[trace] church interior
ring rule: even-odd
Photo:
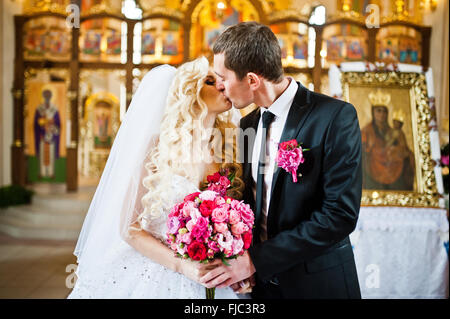
[[[390,132],[384,136],[382,147],[395,146],[403,160],[386,171],[370,171],[368,167],[376,166],[368,153],[359,223],[351,237],[363,298],[393,299],[448,298],[448,261],[449,91],[449,0],[101,0],[0,0],[0,298],[66,298],[73,286],[76,258],[72,254],[85,216],[125,113],[143,76],[154,67],[163,64],[177,66],[203,55],[212,62],[212,47],[219,34],[229,26],[245,21],[257,21],[270,27],[277,37],[281,49],[284,72],[310,90],[350,102],[357,108],[363,140],[375,138],[371,106],[384,104]],[[254,109],[251,105],[241,111],[243,117]]]

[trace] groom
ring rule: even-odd
[[[360,298],[360,291],[349,234],[354,230],[359,213],[362,187],[361,158],[361,135],[355,108],[350,104],[310,91],[291,78],[284,76],[281,61],[281,54],[277,39],[269,27],[253,22],[245,22],[233,26],[224,31],[214,44],[214,70],[218,77],[217,87],[239,110],[254,102],[259,107],[241,120],[240,125],[244,132],[249,129],[256,130],[256,135],[249,134],[241,148],[244,156],[244,181],[246,186],[244,200],[251,205],[255,213],[255,228],[253,232],[253,244],[244,255],[230,262],[231,266],[220,265],[202,278],[202,282],[208,287],[222,287],[231,286],[237,291],[237,282],[250,277],[256,283],[252,293],[252,298]],[[293,176],[275,163],[279,143],[293,139],[307,149],[304,153],[304,162],[298,166],[298,181],[293,183]]]

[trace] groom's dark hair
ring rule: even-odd
[[[275,35],[268,26],[263,25],[256,22],[243,22],[227,28],[216,40],[213,47],[213,53],[216,54],[224,53],[224,61],[225,67],[235,72],[240,81],[249,72],[255,73],[270,81],[277,83],[281,81],[283,77],[283,71],[281,59],[281,50],[277,39]]]

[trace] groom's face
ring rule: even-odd
[[[254,98],[252,90],[250,88],[247,77],[245,77],[241,80],[238,79],[235,72],[225,67],[224,60],[224,55],[225,54],[222,53],[214,55],[214,71],[217,76],[217,89],[223,93],[228,99],[232,101],[234,108],[241,109],[249,105],[254,102],[253,100]]]

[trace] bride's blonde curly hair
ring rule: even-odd
[[[202,177],[194,165],[192,153],[194,139],[193,135],[195,131],[200,132],[206,131],[203,123],[208,111],[207,105],[199,95],[209,71],[209,62],[204,56],[193,61],[185,63],[178,68],[169,90],[158,142],[149,155],[149,159],[145,166],[148,174],[143,180],[143,184],[148,191],[142,198],[143,211],[138,217],[138,222],[142,226],[142,219],[159,217],[164,211],[168,211],[172,207],[166,207],[170,200],[165,197],[170,196],[170,188],[173,175],[182,175],[196,185],[202,184]],[[216,160],[220,160],[221,168],[226,168],[235,173],[235,178],[228,193],[232,197],[240,199],[242,195],[244,184],[241,178],[242,174],[242,165],[237,163],[236,146],[232,138],[230,142],[225,139],[225,128],[236,128],[231,122],[231,112],[225,112],[217,116],[214,125],[222,134],[222,138],[218,139],[221,144],[221,158]],[[232,163],[226,163],[225,159],[233,159]],[[231,148],[234,154],[229,154]],[[214,139],[209,141],[214,144]]]

